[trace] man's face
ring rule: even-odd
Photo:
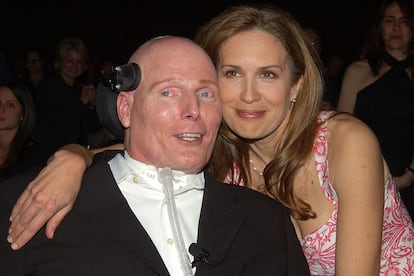
[[[209,159],[213,148],[221,118],[221,110],[215,69],[208,57],[202,50],[187,42],[183,44],[179,40],[178,44],[169,45],[168,50],[162,45],[154,49],[139,62],[142,70],[142,80],[136,92],[122,92],[118,101],[118,106],[123,94],[129,103],[128,111],[123,112],[118,108],[118,114],[128,113],[125,121],[121,120],[127,127],[125,141],[127,151],[133,158],[147,164],[151,164],[159,168],[168,166],[175,170],[179,170],[188,173],[197,173],[205,166]]]

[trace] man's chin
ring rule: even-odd
[[[193,158],[192,159],[182,160],[177,160],[177,162],[173,165],[172,169],[174,170],[181,171],[188,174],[194,174],[198,173],[202,171],[206,164],[206,162],[203,158],[203,160],[197,160]]]

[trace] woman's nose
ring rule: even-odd
[[[253,84],[246,83],[245,87],[244,87],[242,92],[240,95],[240,99],[245,102],[247,103],[251,103],[259,100],[260,99],[260,95],[257,91]]]

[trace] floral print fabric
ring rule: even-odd
[[[309,265],[311,274],[314,275],[335,275],[335,256],[336,234],[336,225],[338,209],[338,198],[335,191],[329,181],[329,170],[327,158],[327,119],[331,114],[331,112],[322,112],[319,119],[324,122],[320,127],[314,143],[314,153],[316,166],[320,184],[323,192],[326,197],[334,206],[334,210],[331,216],[325,224],[318,229],[306,236],[300,241]],[[414,275],[414,225],[401,199],[391,175],[390,174],[385,184],[384,216],[380,275]]]

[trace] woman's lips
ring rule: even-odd
[[[257,118],[262,117],[265,113],[265,111],[257,110],[236,110],[237,115],[243,118]]]

